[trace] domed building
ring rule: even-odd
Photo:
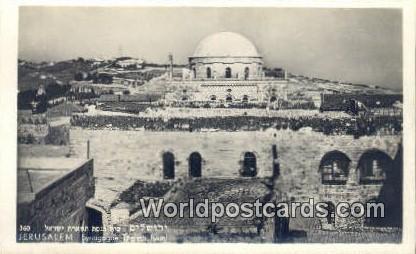
[[[193,55],[189,58],[189,62],[192,78],[193,79],[201,80],[210,79],[228,79],[245,80],[260,79],[263,75],[263,61],[254,44],[244,36],[240,34],[232,32],[220,32],[208,36],[201,40],[195,50]]]
[[[189,68],[182,69],[182,79],[172,79],[172,62],[170,63],[171,71],[169,75],[169,89],[165,97],[166,101],[176,102],[180,101],[186,103],[190,102],[215,104],[244,103],[257,104],[277,101],[278,99],[286,96],[287,86],[288,82],[286,78],[265,77],[263,70],[263,59],[256,47],[251,41],[242,35],[234,32],[220,32],[208,36],[201,40],[197,46],[192,56],[189,57]]]

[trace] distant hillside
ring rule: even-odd
[[[75,72],[84,71],[89,71],[93,70],[91,63],[84,60],[81,58],[76,60],[71,60],[54,63],[36,63],[26,62],[19,59],[18,70],[18,87],[19,91],[25,91],[38,88],[40,84],[48,85],[51,84],[66,85],[70,81],[74,79]]]
[[[112,66],[116,61],[123,59],[131,59],[128,57],[97,61],[93,59],[87,60],[81,58],[58,62],[49,62],[35,63],[19,60],[18,67],[18,87],[19,91],[26,91],[38,88],[40,84],[47,86],[52,84],[57,85],[66,85],[78,75],[86,75],[89,77],[101,72],[110,73],[111,76],[128,79],[143,80],[145,85],[140,88],[140,90],[158,92],[166,90],[166,79],[165,74],[168,69],[168,64],[148,63],[144,62],[144,68],[131,71],[120,68],[116,68]],[[314,77],[309,77],[288,73],[289,80],[300,85],[306,85],[308,89],[318,90],[332,91],[336,93],[355,93],[378,94],[396,94],[398,91],[392,91],[381,87],[335,81]],[[284,77],[284,70],[277,68],[264,68],[267,77]],[[186,68],[186,65],[180,65],[174,65],[174,77],[179,79],[182,75],[182,68]]]

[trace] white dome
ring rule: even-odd
[[[260,56],[255,46],[245,37],[237,33],[231,32],[220,32],[208,36],[201,40],[198,45],[192,57],[260,57]]]

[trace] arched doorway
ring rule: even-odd
[[[209,67],[207,67],[206,71],[206,75],[209,80],[211,77],[211,68]]]
[[[99,230],[98,231],[94,230],[91,229],[96,228],[101,228],[103,227],[102,214],[101,212],[95,209],[87,207],[86,209],[87,215],[87,224],[88,228],[87,235],[88,238],[92,239],[95,237],[102,237],[103,235],[103,231]]]
[[[231,78],[232,76],[232,71],[230,67],[227,67],[225,70],[225,78]]]
[[[249,67],[246,67],[244,70],[244,78],[246,81],[249,77]]]
[[[192,152],[189,158],[189,176],[192,177],[201,177],[202,165],[202,158],[199,152]]]
[[[257,175],[257,168],[256,155],[252,152],[245,152],[244,154],[243,165],[242,169],[241,176],[246,177],[253,177]]]
[[[174,179],[175,175],[175,159],[173,153],[169,152],[165,152],[162,157],[163,161],[163,178],[166,179]]]

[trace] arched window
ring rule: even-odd
[[[271,103],[276,101],[277,99],[277,97],[276,96],[272,96],[271,95],[270,100]]]
[[[175,175],[175,159],[173,153],[169,152],[165,152],[162,156],[163,162],[163,178],[166,179],[174,179]]]
[[[217,98],[216,95],[211,95],[210,98],[211,101],[216,101]]]
[[[227,67],[225,70],[225,78],[231,78],[232,76],[232,71],[230,67]]]
[[[233,100],[231,95],[229,94],[227,95],[226,96],[226,102],[232,102],[232,100]]]
[[[248,101],[248,95],[243,95],[242,102],[247,103]]]
[[[339,151],[331,151],[323,156],[320,163],[320,168],[322,184],[335,185],[342,185],[346,183],[348,177],[350,161],[351,161],[345,154]]]
[[[375,149],[371,149],[373,150],[366,151],[360,158],[358,163],[358,167],[360,176],[360,184],[374,184],[383,183],[386,179],[387,175],[391,170],[393,162],[389,156],[383,152]]]
[[[244,78],[246,81],[249,77],[249,67],[246,67],[244,70]]]
[[[206,72],[207,78],[210,79],[211,77],[211,68],[209,67],[207,67]]]
[[[244,154],[243,165],[242,169],[241,176],[246,177],[253,177],[257,175],[257,168],[256,157],[254,153],[250,152],[245,152]]]
[[[202,158],[200,154],[197,152],[192,152],[189,158],[189,176],[192,177],[201,177],[202,162]]]

